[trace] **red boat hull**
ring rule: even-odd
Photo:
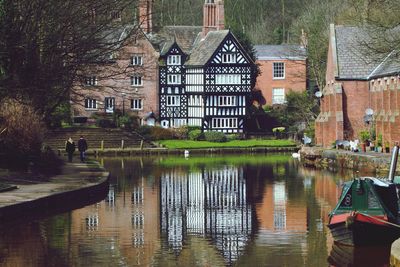
[[[390,225],[387,221],[386,216],[372,216],[360,214],[348,213],[346,214],[333,215],[328,226],[335,241],[341,244],[354,246],[367,245],[384,245],[391,244],[392,242],[400,237],[400,228]]]

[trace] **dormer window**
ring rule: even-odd
[[[236,54],[232,53],[225,53],[223,54],[222,55],[222,63],[226,63],[230,64],[232,63],[236,63]]]
[[[167,65],[180,65],[181,63],[181,56],[179,55],[169,55],[167,58]]]

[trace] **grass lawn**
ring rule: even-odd
[[[291,140],[261,140],[252,139],[248,140],[234,140],[226,142],[221,143],[215,142],[202,141],[180,140],[163,140],[159,141],[159,143],[170,149],[185,149],[208,148],[238,148],[261,147],[291,147],[296,146],[295,142]]]

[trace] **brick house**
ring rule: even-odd
[[[359,139],[360,130],[373,130],[375,125],[376,136],[382,135],[384,143],[389,143],[391,147],[395,141],[400,139],[400,131],[397,125],[400,105],[397,100],[400,88],[399,74],[400,68],[392,53],[383,57],[376,55],[371,52],[367,53],[363,43],[368,42],[369,38],[368,32],[364,28],[349,26],[336,26],[332,24],[330,30],[326,77],[326,85],[322,92],[322,96],[320,104],[321,111],[316,120],[316,144],[328,147],[337,140],[350,140]],[[369,120],[366,110],[372,110],[373,114]]]
[[[257,78],[256,83],[256,89],[260,90],[265,100],[266,105],[283,104],[285,101],[285,96],[289,91],[304,92],[307,87],[307,74],[306,67],[307,62],[306,49],[303,45],[255,45],[254,48],[256,52],[256,64],[258,64],[260,70],[260,74]]]
[[[154,125],[157,118],[161,126],[167,128],[185,125],[198,126],[205,130],[213,130],[232,133],[243,132],[245,119],[251,90],[251,82],[254,77],[254,63],[230,30],[224,30],[224,7],[223,0],[204,0],[204,26],[166,26],[154,33],[152,26],[152,0],[140,0],[138,10],[141,23],[134,25],[127,25],[118,27],[110,38],[120,38],[133,27],[139,27],[139,33],[128,39],[126,45],[102,62],[89,67],[87,77],[77,83],[75,91],[79,92],[73,100],[73,117],[88,117],[97,112],[112,114],[117,108],[124,113],[138,116],[142,124]]]

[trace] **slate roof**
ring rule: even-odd
[[[160,51],[160,54],[163,55],[168,52],[168,51],[174,43],[176,41],[179,46],[183,51],[184,53],[188,54],[191,52],[193,45],[200,34],[202,30],[202,26],[164,26],[159,32],[150,34],[149,33],[148,37],[150,41],[156,50]]]
[[[255,45],[254,47],[256,54],[256,58],[259,60],[277,60],[281,59],[298,60],[306,60],[307,56],[307,52],[305,48],[299,45]]]
[[[394,57],[394,53],[390,53],[389,55],[377,55],[367,50],[365,44],[371,41],[369,34],[367,29],[353,26],[335,26],[335,33],[337,54],[338,74],[338,79],[356,79],[365,80],[379,76],[383,76],[398,72],[400,71],[400,64]]]
[[[203,39],[198,38],[195,43],[193,47],[192,52],[189,57],[189,60],[184,64],[187,65],[198,66],[205,65],[214,53],[225,37],[229,34],[229,30],[222,30],[218,31],[209,31],[205,38]]]

